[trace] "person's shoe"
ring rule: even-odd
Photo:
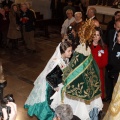
[[[100,111],[98,115],[98,120],[101,120],[102,115],[102,111]]]
[[[107,97],[101,100],[104,102],[108,102],[109,101],[110,103],[111,99],[112,98]]]

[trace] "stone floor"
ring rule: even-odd
[[[54,30],[54,26],[48,29],[50,29],[50,37],[48,38],[45,37],[41,31],[37,31],[37,32],[35,35],[35,41],[36,45],[37,53],[27,53],[24,51],[24,47],[19,42],[19,47],[21,51],[19,54],[15,54],[11,53],[10,49],[6,48],[5,50],[1,49],[0,50],[0,60],[2,63],[4,71],[5,78],[7,81],[7,85],[4,90],[4,95],[8,94],[10,93],[14,95],[15,103],[17,104],[18,110],[17,119],[15,120],[36,120],[35,116],[31,118],[27,115],[27,111],[23,108],[24,103],[33,87],[33,83],[45,66],[47,62],[53,53],[56,47],[61,40],[61,38],[59,32],[59,28],[55,28]],[[104,106],[103,113],[105,113],[108,107],[109,103],[105,103]]]

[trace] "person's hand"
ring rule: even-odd
[[[20,18],[20,20],[22,23],[26,23],[29,19],[28,17],[22,17],[24,18]]]
[[[27,20],[29,20],[29,18],[27,17],[23,17]]]
[[[56,116],[55,118],[54,116],[53,120],[57,120]]]
[[[53,118],[53,120],[60,120],[60,118],[56,116],[56,117]]]
[[[9,103],[5,106],[9,106],[11,109],[11,113],[9,115],[9,120],[16,120],[17,112],[17,108],[16,104],[12,102],[7,102]],[[3,118],[5,118],[2,120],[7,120],[8,116],[6,108],[3,108],[2,110],[3,114]]]

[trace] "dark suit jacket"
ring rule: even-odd
[[[111,29],[108,34],[107,40],[108,42],[108,46],[109,50],[108,48],[110,54],[111,51],[114,43],[113,41],[114,37],[114,36],[116,32],[116,30],[115,29]]]
[[[108,44],[108,38],[107,40],[109,32],[109,31],[113,29],[114,29],[114,27],[115,19],[113,19],[108,23],[106,31],[106,37],[105,42],[108,46],[109,42]]]
[[[109,65],[111,65],[112,69],[111,67],[111,72],[116,73],[118,73],[119,75],[120,69],[120,57],[117,57],[117,53],[120,52],[120,44],[116,43],[113,50],[110,52],[109,61]]]
[[[116,31],[117,30],[113,29],[109,31],[108,36],[109,45],[108,49],[109,47],[108,52],[108,57],[109,55],[108,60],[108,64],[112,66],[112,71],[114,71],[115,72],[120,70],[120,62],[119,58],[116,57],[118,51],[119,53],[120,51],[120,44],[116,43],[114,47],[113,49],[113,47],[114,41],[113,43],[114,36],[116,32]]]
[[[21,25],[23,26],[24,24],[26,32],[29,32],[34,30],[35,16],[33,12],[33,11],[28,9],[25,13],[22,11],[21,10],[20,17],[20,18],[24,19],[22,18],[26,17],[30,19],[28,21],[24,23],[21,21]]]

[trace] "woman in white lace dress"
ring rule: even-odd
[[[31,92],[26,102],[25,103],[24,107],[28,109],[28,115],[32,116],[35,115],[38,119],[43,120],[52,120],[54,116],[54,112],[50,107],[49,105],[51,104],[50,98],[54,93],[54,91],[58,91],[59,89],[58,85],[62,82],[62,73],[63,69],[67,66],[69,62],[69,58],[71,57],[72,51],[72,47],[70,43],[66,41],[65,42],[61,42],[57,47],[55,52],[47,64],[45,68],[41,73],[36,80],[34,84],[34,87]]]

